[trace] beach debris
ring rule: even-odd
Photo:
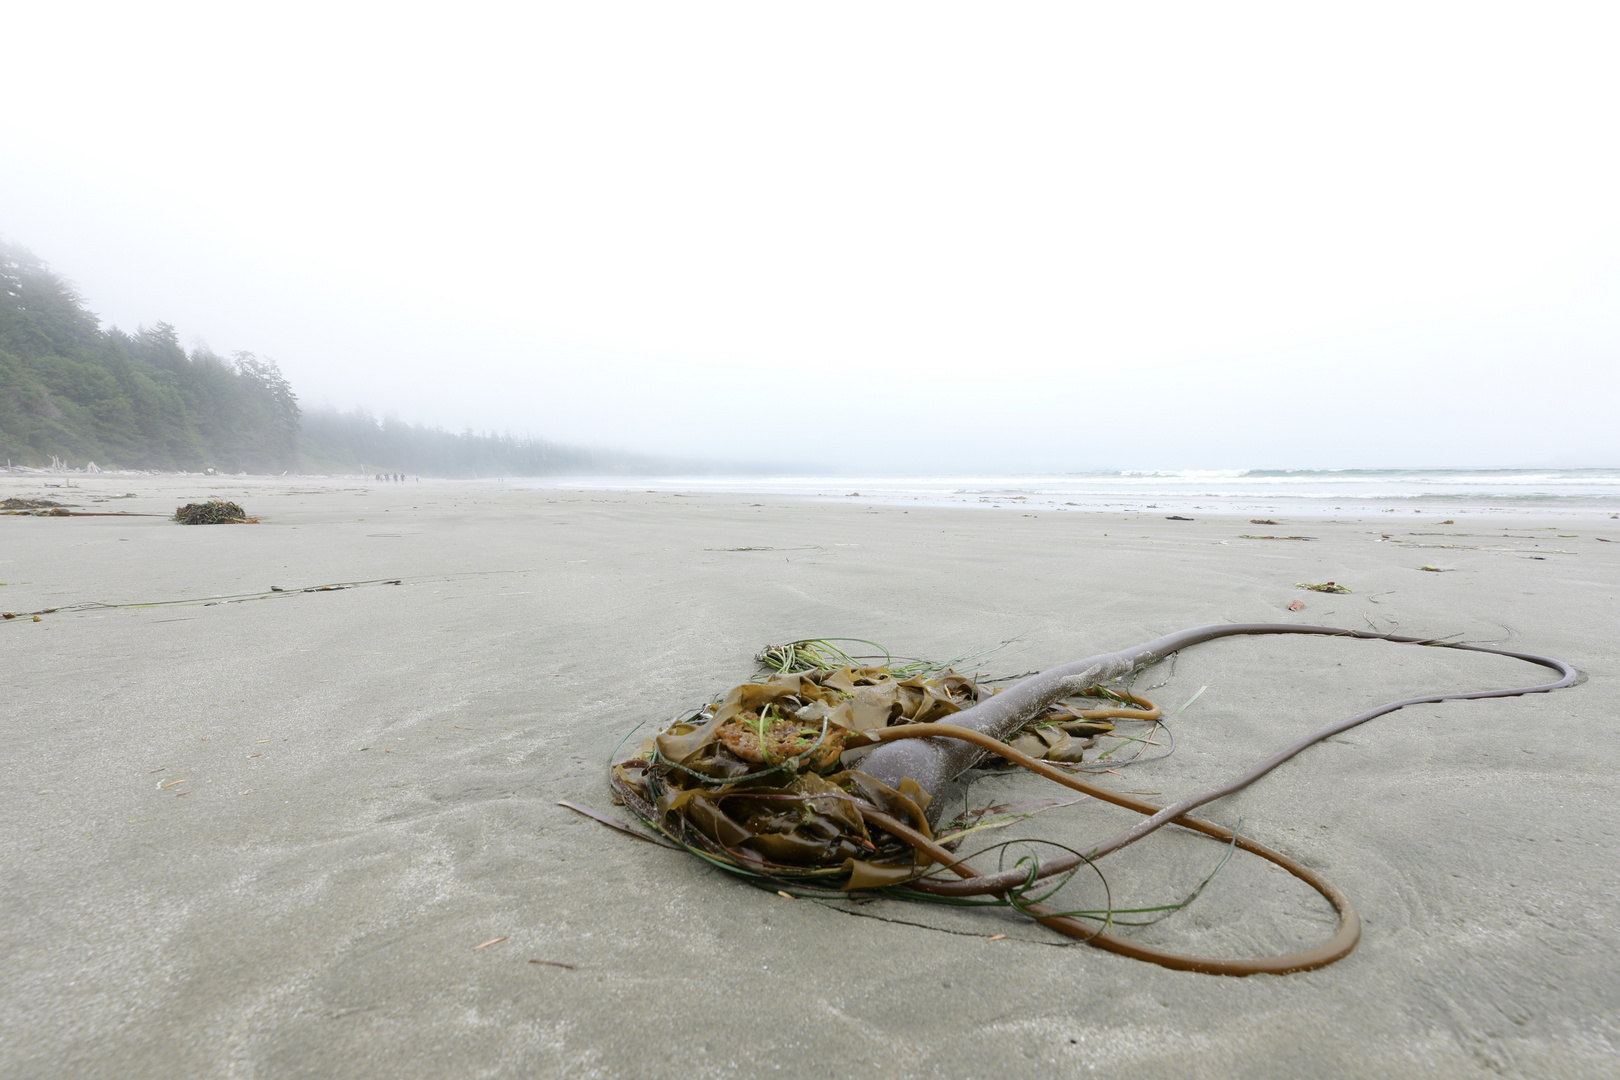
[[[67,517],[116,516],[124,517],[135,516],[157,517],[163,515],[128,512],[130,511],[105,512],[70,510],[59,506],[51,509],[0,509],[0,513],[9,516],[28,516],[62,518]]]
[[[1249,524],[1260,525],[1275,525],[1279,524],[1277,521],[1269,519],[1251,519]]]
[[[1417,570],[1438,573],[1447,572],[1448,568],[1442,568],[1429,564],[1425,564],[1418,567]]]
[[[669,847],[673,846],[655,837],[633,828],[612,817],[585,806],[566,800],[560,800],[558,804],[632,837],[661,846]]]
[[[1311,583],[1296,583],[1295,587],[1317,592],[1339,594],[1350,594],[1352,590],[1329,580],[1328,582],[1315,584]]]
[[[548,959],[532,958],[528,962],[532,964],[548,965],[571,970],[578,969],[576,964]]]
[[[1594,538],[1600,542],[1614,542],[1607,538],[1599,537]]]
[[[895,665],[863,665],[826,640],[770,646],[758,655],[771,673],[759,681],[743,684],[645,741],[639,754],[612,767],[614,797],[671,841],[731,867],[765,873],[784,886],[808,877],[819,888],[865,889],[907,881],[932,861],[901,836],[867,826],[853,800],[875,807],[932,839],[926,811],[932,797],[908,778],[895,789],[852,767],[876,740],[867,733],[895,726],[938,723],[992,696],[995,690],[950,668],[885,658]],[[1120,718],[1156,722],[1161,712],[1151,701],[1122,690],[1094,686],[1063,698],[1032,717],[1006,745],[1016,756],[1073,766]],[[565,804],[600,821],[606,816]],[[650,839],[615,821],[615,828]]]
[[[820,550],[820,545],[803,545],[795,547],[781,548],[770,546],[753,546],[718,548],[705,548],[704,551],[725,552],[765,552],[803,550]]]
[[[1305,606],[1302,600],[1294,599],[1288,606],[1288,610],[1296,612],[1303,610]]]
[[[0,620],[10,621],[26,615],[32,616],[32,621],[37,622],[43,621],[41,615],[56,613],[59,609],[55,608],[45,608],[35,612],[0,612]]]
[[[1236,792],[1303,750],[1351,727],[1413,704],[1543,693],[1574,684],[1578,672],[1561,660],[1421,637],[1281,623],[1198,626],[1127,649],[1004,680],[958,674],[951,665],[891,656],[851,656],[831,639],[808,639],[765,648],[756,657],[769,672],[673,719],[629,757],[610,766],[608,780],[615,802],[630,809],[645,826],[705,861],[784,897],[853,900],[882,897],[943,904],[1005,907],[1091,945],[1175,969],[1227,975],[1284,974],[1324,967],[1351,953],[1360,935],[1361,921],[1344,895],[1309,868],[1234,829],[1189,815],[1185,810]],[[1194,644],[1231,635],[1304,633],[1499,654],[1555,670],[1561,678],[1531,686],[1404,699],[1323,727],[1248,772],[1166,808],[1076,775],[1080,768],[1034,757],[1003,737],[1048,746],[1094,712],[1078,699],[1104,697],[1153,724],[1142,738],[1128,736],[1090,765],[1117,776],[1139,757],[1112,762],[1108,759],[1125,744],[1159,745],[1151,736],[1172,729],[1153,704],[1124,689],[1085,683],[1104,674],[1124,680]],[[1338,913],[1338,927],[1328,942],[1289,955],[1236,958],[1180,954],[1116,936],[1116,927],[1149,926],[1193,903],[1239,847],[1284,870],[1319,893]],[[1040,811],[1027,802],[960,814],[938,834],[933,830],[953,780],[966,775],[988,752],[1093,800],[1132,810],[1148,819],[1106,839],[1072,845],[1025,837],[992,844],[963,857],[956,847],[966,837]],[[1181,902],[1134,908],[1115,907],[1097,861],[1171,823],[1225,843],[1225,855]],[[1045,903],[1078,874],[1095,873],[1106,892],[1092,904]],[[754,754],[740,755],[719,732],[729,723],[755,737],[732,742]],[[1351,591],[1328,581],[1297,587],[1330,592]],[[1023,680],[1003,697],[992,685],[1015,678]],[[996,871],[972,862],[998,852]],[[845,748],[835,759],[825,752],[829,742]],[[1169,720],[1208,689],[1202,686]]]
[[[474,946],[472,951],[478,951],[498,943],[508,940],[508,936],[501,936]]]
[[[997,941],[1006,939],[1008,935],[1004,933],[999,933],[990,936],[985,940],[990,941]]]
[[[250,518],[241,506],[233,502],[217,500],[210,500],[202,503],[190,503],[177,508],[172,520],[187,525],[258,523],[258,518]]]
[[[1192,521],[1192,518],[1178,515],[1171,515],[1166,517],[1166,520],[1185,521]]]
[[[13,496],[6,498],[0,505],[0,509],[9,510],[23,510],[56,508],[72,504],[65,504],[49,499],[31,499]]]
[[[1318,538],[1307,536],[1252,535],[1250,534],[1240,534],[1239,538],[1255,540],[1278,540],[1301,541],[1314,541]]]

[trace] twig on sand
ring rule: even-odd
[[[490,946],[508,940],[507,936],[502,936],[482,943],[473,947],[473,951],[478,951]]]
[[[610,816],[567,800],[559,800],[558,804],[590,818],[604,825],[649,843],[678,850],[675,846],[627,825]]]

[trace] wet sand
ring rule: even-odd
[[[40,489],[60,478],[0,476],[0,495],[49,495],[93,509],[163,513],[200,497],[236,498],[263,524],[185,528],[159,518],[0,518],[0,611],[59,611],[0,622],[5,679],[0,912],[6,991],[0,1010],[0,1075],[23,1077],[537,1076],[541,1077],[1610,1076],[1620,1069],[1620,865],[1616,642],[1620,621],[1620,521],[1394,514],[1252,527],[1245,518],[913,508],[741,496],[510,491],[497,484],[378,484],[297,478],[74,477],[75,489]],[[1565,658],[1586,678],[1555,695],[1412,708],[1330,741],[1206,813],[1321,870],[1352,898],[1367,926],[1348,959],[1311,974],[1235,979],[1173,972],[1079,946],[1001,912],[786,900],[675,853],[626,838],[556,805],[563,798],[612,812],[603,774],[620,739],[749,676],[761,645],[811,635],[870,637],[908,654],[946,658],[1011,641],[983,663],[991,674],[1034,670],[1202,623],[1288,620],[1464,639]],[[1218,780],[1325,722],[1401,695],[1543,682],[1542,670],[1493,657],[1346,640],[1236,639],[1199,646],[1150,674],[1154,696],[1173,707],[1209,687],[1177,721],[1176,755],[1105,780],[1165,801]],[[1169,947],[1231,955],[1288,951],[1332,931],[1326,904],[1257,860],[1238,856],[1189,909],[1139,934]],[[1116,904],[1163,904],[1195,886],[1221,854],[1209,842],[1163,836],[1104,863]],[[1124,820],[1094,804],[1047,812],[1022,831],[1078,845]],[[1022,777],[987,777],[965,795],[974,804],[1056,792]],[[1335,597],[1294,588],[1329,579],[1355,590]],[[1240,539],[1301,532],[1316,541]]]

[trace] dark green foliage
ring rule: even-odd
[[[0,242],[0,457],[17,464],[46,465],[54,455],[78,467],[95,460],[101,467],[276,472],[296,467],[299,408],[294,394],[274,363],[240,352],[230,362],[202,348],[186,355],[173,327],[162,323],[131,335],[115,329],[104,331],[75,291],[30,252]]]
[[[189,525],[196,525],[226,523],[242,523],[248,521],[246,511],[237,503],[225,501],[212,500],[202,503],[193,503],[178,507],[172,520]]]

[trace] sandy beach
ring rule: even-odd
[[[0,476],[0,492],[158,516],[0,519],[1,644],[4,678],[1,1074],[12,1077],[1112,1077],[1610,1077],[1620,1071],[1619,738],[1616,729],[1620,522],[1603,517],[1369,515],[1253,526],[1247,518],[914,507],[715,494],[532,491],[501,484],[222,477],[40,477]],[[682,854],[635,841],[557,805],[567,799],[612,813],[605,768],[621,740],[754,675],[753,654],[765,644],[820,635],[869,638],[907,655],[948,658],[1008,643],[979,662],[988,674],[1029,672],[1203,623],[1293,621],[1466,640],[1566,659],[1585,679],[1557,694],[1411,708],[1320,745],[1247,791],[1204,811],[1324,873],[1358,905],[1366,931],[1351,957],[1314,973],[1236,979],[1174,972],[1087,948],[1003,911],[782,899]],[[1544,682],[1542,670],[1501,658],[1365,641],[1284,638],[1213,641],[1151,672],[1152,697],[1173,708],[1208,687],[1176,721],[1177,753],[1104,781],[1164,802],[1228,776],[1323,723],[1403,695]],[[1190,908],[1140,934],[1167,947],[1231,955],[1282,952],[1325,939],[1334,921],[1320,898],[1256,859],[1237,856]],[[1186,894],[1221,856],[1217,844],[1162,834],[1105,864],[1114,901],[1149,906]],[[1077,845],[1130,818],[1092,803],[1043,813],[1022,831]],[[182,501],[236,499],[262,523],[188,528],[164,519]],[[975,804],[1058,793],[1029,776],[986,776],[961,797]],[[1355,591],[1327,596],[1294,586],[1332,580]]]

